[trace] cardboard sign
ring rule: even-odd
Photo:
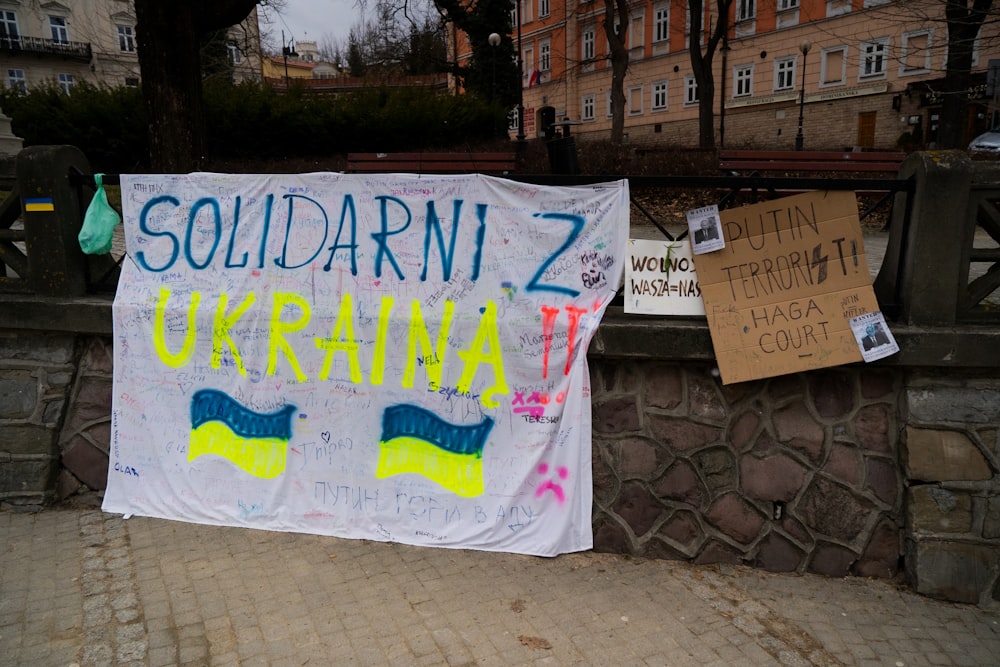
[[[626,247],[625,272],[625,291],[624,308],[626,313],[668,315],[705,315],[705,310],[697,275],[695,269],[690,241],[686,239],[677,241],[630,239]]]
[[[866,260],[855,195],[850,192],[812,192],[721,212],[725,249],[695,257],[709,325],[722,380],[725,384],[862,361],[862,355],[849,322],[850,318],[879,310]]]
[[[121,185],[127,253],[114,305],[115,369],[109,479],[103,507],[106,511],[196,522],[436,546],[553,555],[592,547],[591,410],[587,347],[620,284],[628,224],[628,182],[549,188],[484,176],[324,175],[123,175]]]

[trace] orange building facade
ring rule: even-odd
[[[941,103],[940,88],[945,69],[948,34],[942,1],[893,2],[886,0],[734,0],[726,48],[715,51],[714,60],[716,142],[726,147],[793,148],[800,133],[805,149],[885,149],[907,144],[916,147],[934,146]],[[582,137],[607,138],[611,126],[609,49],[604,31],[604,2],[597,0],[520,0],[520,35],[525,136],[541,137],[551,119],[579,121],[572,133]],[[625,131],[631,144],[696,146],[698,142],[698,94],[687,48],[689,23],[686,0],[641,0],[631,3],[626,37],[630,60],[625,82]],[[987,83],[990,60],[1000,69],[1000,27],[987,20],[976,43],[966,134],[969,139],[989,127],[996,106],[995,93]],[[455,41],[459,63],[470,58],[468,41],[460,35]],[[714,2],[706,1],[705,27],[715,25]],[[518,39],[516,26],[513,35],[516,50]]]

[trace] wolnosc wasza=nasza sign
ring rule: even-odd
[[[618,290],[628,229],[628,195],[626,181],[576,188],[532,186],[484,176],[347,175],[326,173],[273,176],[207,174],[123,176],[121,185],[127,253],[114,306],[115,370],[109,480],[104,510],[202,523],[302,532],[435,546],[553,555],[592,547],[591,412],[586,350],[606,307]]]

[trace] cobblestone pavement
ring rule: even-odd
[[[772,574],[736,567],[698,567],[674,561],[639,560],[616,555],[579,553],[549,559],[496,553],[425,548],[306,535],[206,526],[135,517],[127,520],[92,509],[52,509],[37,513],[0,512],[0,664],[33,666],[176,665],[662,665],[997,665],[1000,658],[1000,612],[923,598],[890,582]]]

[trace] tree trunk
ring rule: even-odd
[[[624,80],[628,67],[629,56],[625,40],[629,14],[627,0],[605,0],[604,27],[609,46],[612,72],[611,95],[611,105],[612,123],[610,140],[613,145],[620,146],[624,141],[624,125],[625,109]],[[619,26],[615,28],[616,18]]]
[[[147,116],[151,168],[162,173],[180,173],[198,170],[206,158],[206,140],[205,119],[202,105],[200,47],[201,37],[207,33],[234,25],[247,17],[258,0],[214,0],[209,3],[184,0],[165,2],[158,0],[135,0],[137,48],[142,79],[142,90]]]
[[[992,0],[974,0],[971,9],[965,0],[948,0],[945,11],[947,19],[948,43],[946,74],[943,86],[941,118],[936,139],[937,148],[964,148],[965,141],[966,113],[974,44],[982,24],[992,4]]]
[[[136,34],[142,81],[143,94],[147,116],[151,166],[153,170],[165,173],[182,173],[197,170],[205,157],[204,115],[201,104],[201,85],[200,48],[194,5],[188,0],[167,3],[154,0],[136,0],[135,7],[137,20]]]

